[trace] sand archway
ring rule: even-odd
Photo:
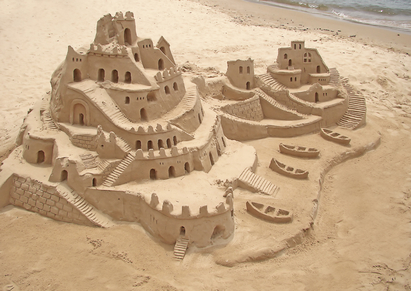
[[[105,78],[105,70],[102,68],[100,68],[98,72],[98,81],[100,82],[104,82]]]
[[[126,28],[124,31],[124,41],[125,45],[132,45],[131,32],[129,28]]]
[[[80,82],[81,80],[81,71],[79,69],[75,69],[73,72],[73,78],[74,82]]]
[[[43,163],[45,160],[45,155],[44,151],[40,150],[39,152],[38,150],[37,157],[37,163]]]
[[[158,62],[158,70],[164,70],[164,63],[163,59],[159,59]]]

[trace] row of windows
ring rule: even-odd
[[[293,82],[293,77],[290,77],[290,82]],[[297,77],[296,78],[295,76],[294,81],[297,82]]]
[[[178,85],[175,81],[173,84],[173,89],[174,91],[178,91]],[[166,94],[170,94],[170,89],[167,85],[166,87],[165,85],[164,90]]]
[[[98,81],[100,82],[104,82],[105,78],[105,70],[101,68],[100,68],[98,72]],[[117,70],[113,70],[111,74],[111,81],[115,83],[118,83],[119,79]],[[131,83],[132,80],[131,73],[127,71],[125,74],[124,82],[127,83]]]
[[[173,136],[173,137],[172,141],[170,138],[166,140],[166,144],[167,148],[171,148],[173,145],[177,145],[178,141],[176,136]],[[158,149],[163,148],[164,148],[164,141],[161,139],[160,138],[157,142]],[[149,140],[147,143],[147,149],[153,149],[154,151],[154,146],[153,141]],[[137,140],[136,143],[136,149],[142,149],[142,142],[139,140]]]
[[[144,45],[141,47],[146,48],[151,48],[151,44],[147,44],[149,45]]]
[[[81,57],[80,59],[78,58],[74,58],[73,56],[72,61],[75,62],[73,61],[80,62],[78,61],[82,62],[82,61]]]
[[[243,67],[241,66],[239,66],[239,73],[242,74],[243,72]],[[250,74],[251,70],[249,66],[247,66],[247,74]]]
[[[174,166],[170,166],[168,170],[168,174],[169,178],[177,177],[176,176],[176,174]],[[150,172],[150,179],[155,180],[157,179],[157,170],[155,169],[151,169]],[[184,165],[184,169],[186,174],[190,173],[190,165],[187,161]]]

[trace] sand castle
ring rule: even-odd
[[[253,59],[229,61],[226,76],[215,81],[218,85],[210,89],[204,79],[198,78],[190,82],[175,63],[169,44],[162,36],[155,46],[151,40],[137,35],[133,13],[118,13],[114,17],[109,14],[98,20],[95,40],[89,47],[76,50],[69,46],[66,58],[52,75],[50,96],[29,113],[21,130],[19,145],[4,163],[0,177],[0,207],[11,204],[57,220],[93,226],[110,227],[118,221],[138,222],[155,237],[168,244],[175,244],[175,256],[181,259],[190,243],[203,248],[218,239],[228,239],[234,232],[234,215],[233,190],[237,187],[273,196],[280,190],[275,183],[255,174],[258,159],[252,148],[235,141],[252,140],[267,137],[291,137],[320,131],[324,127],[337,124],[354,129],[365,124],[365,99],[354,93],[346,80],[340,78],[336,69],[329,69],[316,49],[307,49],[302,41],[291,41],[291,48],[279,48],[277,63],[268,67],[265,74],[255,76]],[[223,154],[229,159],[244,159],[235,177],[221,177],[225,182],[194,191],[202,191],[201,199],[191,192],[176,194],[161,190],[166,185],[178,192],[177,181],[196,184],[195,172],[210,173],[219,166],[230,172],[229,165],[219,165],[219,160]],[[211,92],[221,102],[212,108],[199,97]],[[14,167],[16,159],[23,167]]]

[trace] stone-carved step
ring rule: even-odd
[[[276,101],[275,99],[268,95],[263,91],[259,88],[258,87],[255,91],[257,95],[263,99],[268,102],[273,106],[278,108],[284,111],[293,113],[293,114],[297,115],[302,118],[306,118],[306,116],[300,113],[293,109],[291,109],[284,105]]]
[[[90,169],[95,168],[99,165],[98,164],[94,155],[88,153],[86,154],[81,154],[80,157],[86,169]]]
[[[129,152],[132,150],[131,146],[125,141],[121,138],[117,136],[116,137],[116,143],[123,151],[128,153]]]
[[[337,123],[339,126],[351,129],[355,129],[362,125],[365,121],[366,115],[366,104],[365,99],[362,95],[355,93],[354,89],[348,84],[345,78],[343,85],[347,91],[349,95],[349,99],[347,111],[345,113],[342,117]]]
[[[335,68],[331,68],[329,69],[330,75],[330,80],[329,84],[336,87],[337,86],[338,86],[340,79],[340,75],[337,69]]]
[[[274,79],[272,77],[269,73],[264,73],[266,74],[258,75],[258,76],[265,84],[269,86],[275,91],[281,91],[287,89],[286,86],[285,86]]]
[[[42,115],[44,124],[47,128],[54,130],[58,130],[58,128],[51,117],[50,113],[47,109],[46,111],[44,111]]]
[[[93,223],[98,226],[105,228],[107,228],[115,225],[112,220],[108,217],[101,213],[91,205],[83,198],[77,194],[74,190],[72,190],[67,186],[63,184],[59,184],[56,188],[60,195],[62,197],[71,204]]]
[[[111,187],[117,180],[124,171],[131,163],[135,158],[135,154],[133,152],[129,152],[127,155],[109,175],[102,184],[104,186]]]
[[[267,195],[271,195],[274,196],[277,192],[279,189],[279,187],[273,184],[269,181],[260,176],[257,175],[252,172],[250,168],[246,168],[241,174],[239,177],[239,186],[248,190],[250,190],[254,192],[260,192]]]
[[[110,162],[109,161],[100,159],[97,166],[100,171],[103,172],[110,166]]]
[[[174,249],[174,257],[175,259],[180,261],[184,258],[186,251],[188,247],[189,240],[188,239],[181,236],[177,239]]]

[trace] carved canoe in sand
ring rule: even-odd
[[[286,165],[273,158],[270,163],[270,169],[279,173],[283,175],[297,179],[304,179],[308,177],[308,171],[296,168],[289,166]]]
[[[314,158],[318,156],[320,152],[318,149],[314,148],[299,146],[288,145],[280,143],[279,148],[281,153],[293,156],[299,157],[310,158]]]
[[[331,130],[323,128],[322,127],[320,133],[323,138],[330,141],[344,145],[348,145],[350,143],[351,139],[337,132],[335,132]]]
[[[270,222],[279,223],[286,223],[291,222],[293,217],[292,212],[283,209],[277,208],[271,206],[267,206],[263,204],[255,202],[247,201],[246,204],[247,211],[252,215],[256,217]]]

